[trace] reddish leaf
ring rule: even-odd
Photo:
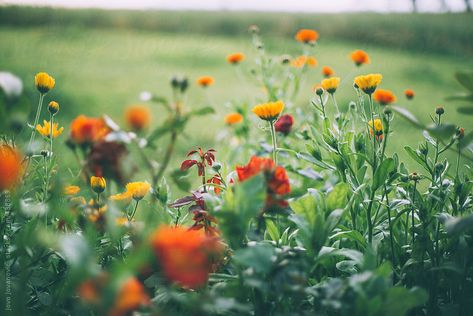
[[[195,160],[185,160],[181,165],[180,170],[183,171],[187,170],[191,167],[197,163],[197,161]]]

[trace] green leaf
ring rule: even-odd
[[[463,217],[453,217],[445,219],[444,223],[445,227],[445,231],[446,230],[448,234],[453,235],[464,233],[464,232],[473,230],[473,214]]]
[[[446,98],[446,100],[451,101],[468,101],[473,102],[473,94],[467,93],[461,93],[459,94],[453,95]]]
[[[457,111],[460,113],[468,115],[473,115],[473,104],[472,106],[462,107],[457,108]],[[472,98],[473,100],[473,96],[472,94]]]
[[[398,106],[391,106],[392,110],[393,110],[399,114],[402,117],[418,128],[423,129],[424,127],[412,113],[406,109]]]
[[[258,244],[258,245],[237,250],[233,256],[233,260],[237,263],[246,267],[251,267],[258,273],[266,274],[271,270],[272,266],[272,257],[274,254],[274,248],[267,244]]]
[[[395,170],[395,163],[393,159],[391,158],[386,158],[382,163],[376,170],[373,180],[372,186],[372,190],[376,191],[379,187],[385,183],[389,176],[389,174]]]
[[[460,84],[465,88],[471,92],[473,92],[473,72],[469,71],[470,72],[457,72],[455,75],[455,77]]]
[[[454,135],[456,130],[456,126],[452,124],[442,124],[440,125],[429,125],[426,129],[429,133],[432,136],[439,139],[446,140],[451,139],[453,135]]]
[[[386,300],[383,305],[384,315],[391,316],[406,315],[408,311],[417,306],[421,306],[427,301],[428,297],[427,293],[422,289],[415,287],[409,290],[403,287],[393,287],[387,290],[386,296]]]
[[[353,230],[349,231],[342,231],[335,234],[330,237],[330,239],[334,239],[338,240],[344,238],[346,238],[355,242],[359,244],[362,248],[366,248],[367,244],[366,240],[360,232]]]
[[[417,162],[429,172],[430,172],[421,156],[414,150],[410,147],[409,146],[405,146],[404,148],[410,157],[414,159]]]
[[[216,112],[215,111],[213,107],[207,106],[208,107],[204,107],[191,111],[189,114],[189,116],[203,116],[208,114],[212,114]]]
[[[274,221],[268,218],[267,218],[265,222],[266,224],[266,231],[269,235],[273,241],[279,241],[280,237],[280,232],[278,227],[274,222]]]
[[[350,192],[350,188],[349,184],[340,182],[342,183],[338,183],[328,195],[326,199],[327,209],[329,210],[333,210],[337,209],[344,208],[346,204],[348,199],[348,195]]]

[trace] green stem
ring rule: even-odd
[[[50,157],[50,161],[52,160],[53,150],[53,131],[54,117],[51,113],[50,115],[50,154],[49,152]]]
[[[456,179],[460,178],[459,177],[459,169],[461,154],[460,146],[458,146],[458,150],[456,165]]]
[[[272,139],[273,155],[273,160],[276,165],[278,164],[277,161],[277,149],[276,138],[276,134],[274,126],[274,121],[269,121],[271,134]]]
[[[412,205],[411,220],[412,238],[412,245],[414,245],[415,239],[415,234],[414,230],[415,224],[415,197],[416,191],[417,181],[414,181],[413,191],[412,198]]]
[[[325,120],[326,118],[325,107],[322,96],[321,95],[319,96],[320,100],[322,109],[323,119]]]
[[[340,113],[339,108],[335,97],[333,93],[330,94],[330,95],[334,104],[335,108],[337,112],[337,117]]]
[[[139,200],[136,200],[136,203],[134,208],[132,212],[130,217],[129,218],[130,223],[134,217],[137,210],[138,204],[139,204]]]
[[[36,127],[39,121],[40,116],[44,98],[44,95],[46,94],[40,93],[40,97],[39,100],[36,114],[32,132],[30,138],[28,146],[28,149],[30,149],[31,145],[33,142],[35,138],[36,132]]]

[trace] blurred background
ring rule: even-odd
[[[183,0],[122,0],[118,1],[40,0],[0,1],[0,71],[11,71],[24,80],[27,107],[35,108],[38,94],[34,91],[33,76],[37,71],[47,71],[56,78],[56,87],[48,97],[58,100],[63,111],[59,121],[68,128],[69,120],[79,114],[94,116],[106,113],[119,122],[123,123],[123,111],[128,105],[141,103],[139,96],[142,91],[170,97],[169,79],[175,74],[187,75],[191,83],[187,103],[188,107],[214,106],[218,114],[192,123],[187,139],[178,145],[183,151],[196,145],[220,147],[214,137],[223,126],[222,116],[230,111],[228,101],[258,102],[262,92],[249,75],[243,84],[225,59],[226,55],[240,50],[249,57],[242,65],[245,74],[249,74],[254,64],[251,58],[254,54],[248,33],[248,26],[254,24],[259,26],[267,51],[276,56],[287,54],[294,56],[301,55],[301,48],[293,38],[299,28],[313,28],[321,34],[314,54],[319,63],[318,67],[310,69],[296,106],[309,108],[312,86],[322,79],[321,66],[330,65],[343,80],[337,93],[340,106],[345,109],[356,96],[351,86],[353,76],[377,71],[384,75],[382,87],[393,91],[398,96],[398,104],[407,107],[426,124],[437,105],[445,105],[447,121],[470,128],[472,120],[455,112],[456,102],[445,102],[446,97],[462,90],[454,78],[455,71],[473,69],[473,16],[470,12],[473,0],[348,0],[326,1],[298,0],[293,1],[271,0],[211,0],[205,1]],[[403,146],[410,143],[414,148],[423,136],[399,118],[395,124],[392,150],[403,154]],[[371,64],[356,69],[349,58],[349,52],[361,48],[370,54]],[[216,82],[208,90],[208,97],[194,82],[201,75],[212,75]],[[164,116],[157,107],[153,112],[153,125],[159,125]],[[406,101],[403,95],[404,89],[413,89],[416,95],[413,101]]]

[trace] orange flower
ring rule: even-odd
[[[283,207],[287,206],[287,202],[280,197],[287,194],[291,191],[288,177],[285,169],[280,166],[276,166],[272,159],[253,156],[250,161],[246,166],[237,166],[236,169],[239,181],[244,181],[263,171],[268,184],[268,195],[266,201],[266,208],[269,208],[273,206],[279,206]]]
[[[410,89],[406,89],[404,92],[405,95],[408,100],[409,100],[413,99],[415,94],[414,95],[414,91]]]
[[[291,65],[296,68],[301,68],[305,65],[307,65],[309,67],[313,67],[317,66],[318,63],[316,58],[312,56],[304,56],[302,55],[293,60],[292,59]]]
[[[149,126],[151,119],[151,113],[148,107],[137,105],[128,108],[125,113],[125,119],[127,123],[133,130],[139,131]]]
[[[227,62],[234,65],[238,64],[244,60],[245,59],[245,55],[243,53],[237,52],[238,53],[234,53],[227,56]]]
[[[209,274],[213,268],[213,260],[220,255],[223,249],[218,239],[214,237],[207,236],[203,230],[189,230],[181,226],[176,227],[162,226],[151,236],[151,244],[162,267],[165,276],[169,281],[178,283],[182,286],[190,288],[197,288],[203,286],[207,282]]]
[[[214,78],[210,76],[202,76],[197,79],[197,83],[201,86],[203,87],[207,87],[213,84],[214,82]]]
[[[22,158],[20,153],[15,149],[7,145],[0,145],[0,191],[12,189],[18,182],[21,176],[22,172]]]
[[[224,119],[224,122],[228,125],[233,125],[239,123],[240,123],[243,121],[243,117],[240,113],[234,112],[236,113],[231,113],[226,115]]]
[[[92,304],[94,304],[99,302],[99,295],[97,285],[95,280],[91,279],[90,279],[81,283],[77,291],[80,298],[86,302]]]
[[[150,304],[150,299],[143,286],[135,277],[131,277],[123,284],[117,295],[113,309],[109,313],[110,316],[114,316],[129,315],[133,311],[137,309],[141,306]]]
[[[396,98],[394,94],[391,91],[383,89],[378,89],[373,93],[374,100],[382,105],[387,105],[396,102]]]
[[[83,115],[80,115],[73,120],[71,124],[71,132],[70,137],[73,142],[77,144],[93,143],[103,139],[110,131],[102,118],[90,118]]]
[[[365,51],[361,50],[356,50],[351,53],[351,58],[355,63],[357,66],[361,66],[363,64],[371,63],[368,55]]]
[[[333,69],[331,67],[327,66],[323,66],[322,70],[322,74],[327,78],[333,75],[334,73]]]
[[[297,41],[302,42],[307,44],[310,43],[315,43],[319,37],[319,33],[314,30],[308,29],[301,29],[296,33],[295,38]]]

